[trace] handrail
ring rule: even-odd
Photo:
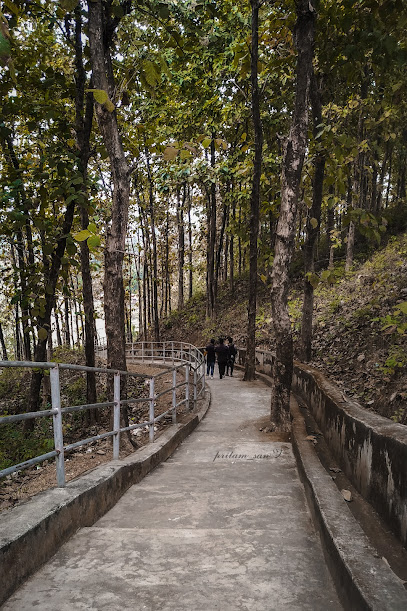
[[[53,417],[54,450],[7,468],[0,471],[0,478],[29,467],[54,457],[56,457],[57,487],[65,487],[65,477],[64,454],[76,448],[109,437],[113,437],[113,460],[119,459],[120,435],[124,432],[149,426],[149,442],[154,442],[154,425],[170,412],[172,413],[172,423],[176,424],[177,408],[185,404],[190,411],[190,373],[193,372],[193,394],[192,401],[194,406],[205,390],[205,367],[203,354],[195,346],[181,342],[139,342],[126,347],[126,356],[133,361],[145,362],[147,355],[149,363],[159,363],[166,369],[155,375],[115,370],[101,367],[94,368],[80,365],[50,362],[12,361],[0,361],[0,368],[12,368],[16,367],[49,370],[51,387],[51,397],[52,409],[42,410],[4,416],[0,416],[0,425],[43,417]],[[112,401],[101,403],[62,407],[59,370],[68,370],[100,373],[113,375],[114,396]],[[113,430],[64,446],[63,433],[63,415],[72,412],[106,408],[113,408]],[[149,409],[149,419],[141,423],[132,424],[125,427],[120,427],[120,414],[121,406],[133,403],[145,403]],[[149,397],[125,398],[121,396],[121,377],[130,378],[142,378],[149,381]],[[170,391],[172,394],[171,407],[159,416],[155,416],[155,404],[157,399]],[[158,378],[172,372],[172,386],[160,393],[155,393],[155,383]],[[185,386],[185,398],[177,402],[176,390]],[[185,371],[185,380],[177,384],[177,373],[180,369]],[[168,362],[172,362],[172,366],[168,366]]]

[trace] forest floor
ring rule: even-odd
[[[363,406],[397,422],[407,424],[407,233],[394,237],[389,237],[388,243],[370,257],[356,261],[352,271],[345,274],[343,262],[336,263],[331,285],[321,281],[315,292],[314,315],[313,359],[310,364],[321,370],[349,396],[354,398]],[[173,312],[163,324],[162,339],[188,341],[198,346],[205,346],[211,338],[232,336],[237,347],[244,347],[247,325],[248,280],[236,281],[233,294],[228,286],[220,286],[215,320],[207,320],[205,316],[205,296],[198,295],[188,302],[182,312]],[[256,329],[256,342],[258,347],[273,350],[274,337],[271,313],[269,280],[259,283]],[[295,357],[301,360],[299,335],[302,303],[302,279],[294,279],[289,301],[289,309],[294,331]]]

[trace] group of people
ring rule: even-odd
[[[225,370],[227,375],[233,376],[234,364],[237,351],[232,338],[228,336],[228,344],[225,344],[224,338],[220,336],[218,343],[215,345],[215,339],[211,339],[209,344],[205,347],[205,352],[207,367],[207,376],[209,376],[213,379],[215,364],[217,360],[219,372],[219,378],[222,379],[225,375]]]

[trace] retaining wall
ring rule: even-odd
[[[407,427],[393,422],[363,408],[356,402],[345,396],[336,385],[329,381],[320,371],[295,361],[293,379],[293,391],[307,405],[325,438],[332,454],[354,486],[376,510],[403,544],[407,547]],[[256,351],[256,369],[269,375],[272,369],[273,353]],[[239,352],[239,361],[244,362],[244,351]]]

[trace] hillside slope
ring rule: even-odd
[[[345,274],[341,265],[335,268],[336,283],[330,286],[321,284],[315,292],[313,358],[312,365],[321,369],[349,395],[354,397],[365,407],[407,425],[407,233],[390,239],[388,244],[366,261],[356,264],[353,272]],[[248,279],[238,280],[233,296],[226,285],[219,290],[216,321],[205,320],[205,295],[197,295],[189,301],[182,312],[175,311],[164,323],[162,329],[162,339],[188,341],[199,346],[205,345],[211,337],[232,335],[237,346],[244,346],[246,334]],[[273,335],[269,291],[262,283],[259,292],[256,338],[258,346],[273,348]],[[301,282],[293,286],[289,306],[294,329],[295,347],[298,356],[298,340],[302,301]]]

